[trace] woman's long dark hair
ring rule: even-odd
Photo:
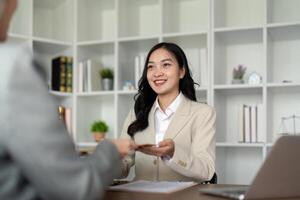
[[[155,92],[150,86],[147,79],[147,67],[149,60],[149,58],[154,51],[161,48],[166,50],[173,55],[176,59],[180,68],[185,68],[185,73],[184,77],[180,80],[179,85],[179,89],[183,94],[184,96],[193,101],[197,101],[195,91],[194,84],[198,84],[194,82],[191,76],[186,56],[184,52],[177,44],[171,43],[162,42],[155,45],[149,52],[146,59],[142,76],[139,82],[139,88],[137,93],[134,98],[135,101],[134,110],[136,116],[136,120],[132,122],[129,126],[127,132],[132,138],[136,132],[141,131],[148,127],[149,123],[148,120],[148,116],[154,102],[157,96]]]

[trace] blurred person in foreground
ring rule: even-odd
[[[32,56],[29,49],[15,46],[11,54],[11,58],[5,58],[12,60],[12,66],[0,66],[7,74],[1,74],[0,85],[0,199],[5,200],[20,199],[24,200],[29,199],[53,199],[57,200],[62,199],[100,199],[104,192],[104,189],[112,182],[113,178],[119,177],[121,173],[121,164],[120,159],[136,148],[132,141],[127,139],[119,140],[105,140],[99,143],[94,153],[84,159],[79,157],[75,149],[73,142],[67,133],[63,123],[59,120],[57,111],[58,103],[58,99],[49,94],[47,87],[47,77],[49,77],[46,67],[38,64]],[[17,0],[0,0],[0,41],[5,42],[10,21],[17,6]]]

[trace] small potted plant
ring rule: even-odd
[[[102,90],[112,90],[113,88],[113,71],[109,68],[104,68],[99,71],[99,72],[101,79]]]
[[[245,74],[246,70],[246,67],[240,64],[241,65],[239,65],[233,69],[233,75],[232,84],[243,84],[244,82],[243,78]]]
[[[105,135],[108,130],[109,127],[108,126],[104,121],[98,120],[100,121],[96,121],[92,123],[90,130],[93,134],[94,138],[96,142],[100,142],[103,138],[104,140]]]

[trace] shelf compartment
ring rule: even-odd
[[[207,90],[196,90],[196,97],[198,102],[204,103],[208,103],[208,97]]]
[[[78,41],[84,41],[101,40],[105,41],[107,40],[111,40],[115,39],[116,35],[116,10],[115,1],[109,0],[88,0],[90,1],[82,0],[78,0],[78,22],[77,20],[78,26]]]
[[[267,0],[267,22],[270,23],[275,23],[294,22],[300,22],[300,12],[299,14],[300,1],[298,0]]]
[[[73,28],[73,0],[53,0],[49,1],[45,0],[33,0],[33,36],[36,37],[44,38],[62,41],[69,42],[73,41],[73,36],[72,32]]]
[[[299,54],[300,46],[300,25],[296,25],[298,26],[280,27],[272,28],[268,28],[267,43],[268,52],[267,57],[268,83],[282,83],[288,81],[292,83],[300,83],[300,78],[298,74],[300,73],[300,58]]]
[[[252,1],[244,0],[215,0],[214,11],[214,28],[229,27],[242,27],[255,26],[259,26],[263,25],[264,21],[264,1],[258,0],[250,0]]]
[[[186,55],[188,60],[189,67],[191,71],[191,74],[195,82],[196,82],[202,86],[207,86],[209,81],[208,76],[209,78],[208,65],[208,48],[207,35],[205,34],[199,34],[201,35],[183,36],[165,37],[162,39],[166,42],[169,42],[174,43],[178,45],[182,48]]]
[[[123,0],[119,2],[119,32],[118,36],[121,38],[124,37],[149,36],[158,35],[160,32],[160,20],[161,22],[160,7],[159,0]],[[151,24],[151,26],[148,25]]]
[[[239,124],[240,120],[241,120],[239,116],[240,108],[243,104],[252,105],[262,104],[263,100],[263,88],[241,88],[239,89],[220,89],[214,91],[214,106],[216,110],[217,116],[216,131],[217,129],[216,140],[217,142],[228,143],[238,143],[239,139]]]
[[[115,138],[115,114],[114,95],[107,95],[103,96],[93,96],[91,97],[87,96],[83,96],[77,97],[77,117],[76,121],[77,131],[77,142],[94,142],[93,136],[90,131],[90,127],[93,122],[99,120],[104,120],[109,127],[108,133],[106,134],[106,138]]]
[[[119,135],[117,136],[119,137],[121,135],[124,123],[126,118],[130,111],[134,109],[134,95],[136,94],[125,94],[127,95],[121,94],[123,95],[118,95],[118,109],[117,107],[118,113],[118,131],[117,131]]]
[[[92,84],[92,91],[89,92],[97,92],[101,91],[101,78],[99,74],[99,70],[102,68],[108,68],[112,70],[114,73],[115,69],[115,60],[114,47],[114,43],[106,43],[104,44],[82,45],[78,46],[78,63],[81,62],[85,62],[88,60],[92,61],[91,62],[91,71],[94,72],[91,76],[92,80],[91,82]],[[78,71],[79,73],[79,68]]]
[[[247,67],[247,69],[244,77],[245,81],[251,72],[258,72],[264,81],[264,72],[265,70],[263,54],[263,36],[262,29],[256,29],[254,30],[247,30],[228,32],[221,32],[215,33],[214,48],[214,84],[231,84],[233,68],[241,64]]]
[[[47,68],[45,68],[49,70],[49,75],[51,76],[52,59],[59,56],[72,56],[73,54],[72,46],[59,44],[54,44],[46,42],[34,41],[33,42],[33,52],[36,56],[39,61],[43,64],[47,66]],[[51,88],[50,82],[51,78],[50,76],[49,78],[49,88]]]
[[[195,32],[204,31],[204,32],[208,31],[209,25],[209,0],[164,0],[163,3],[163,33],[174,33]]]
[[[136,56],[140,56],[146,59],[146,57],[149,51],[154,45],[158,43],[158,39],[150,39],[148,40],[128,41],[119,43],[119,54],[118,73],[118,77],[119,83],[117,83],[118,85],[118,89],[121,90],[123,89],[123,85],[126,81],[130,81],[134,86],[135,84],[135,74],[134,70],[135,62],[135,58]]]
[[[281,136],[278,133],[283,131],[284,129],[292,133],[294,128],[293,125],[293,120],[289,120],[284,123],[284,127],[281,123],[281,117],[288,117],[293,115],[300,116],[300,86],[290,87],[275,87],[267,88],[267,106],[268,104],[267,111],[267,141],[273,143]],[[296,130],[299,134],[300,131],[300,120],[296,120],[295,122]]]
[[[23,35],[28,37],[31,33],[30,28],[31,30],[31,22],[30,24],[32,10],[30,4],[31,6],[31,4],[30,0],[21,0],[23,1],[18,1],[18,6],[16,11],[12,19],[12,20],[9,32],[14,34]]]
[[[234,184],[243,184],[247,185],[251,184],[251,183],[259,169],[263,161],[263,148],[243,147],[244,148],[230,147],[221,147],[216,149],[216,169],[218,176],[218,183],[221,184],[227,183]]]

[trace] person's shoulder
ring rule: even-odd
[[[211,106],[205,103],[194,101],[189,100],[191,105],[191,110],[192,112],[201,113],[215,113],[215,111],[214,107]]]

